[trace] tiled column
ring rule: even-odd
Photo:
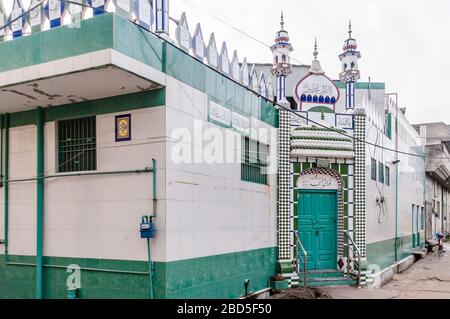
[[[286,261],[291,259],[290,238],[290,233],[291,227],[290,222],[290,188],[289,190],[290,182],[290,113],[280,108],[279,113],[279,160],[278,183],[278,257],[280,261]]]
[[[365,208],[366,202],[366,162],[366,147],[365,143],[366,135],[366,115],[364,109],[359,108],[355,110],[355,117],[354,146],[355,152],[354,175],[354,237],[355,243],[361,251],[362,258],[366,258],[366,212]]]

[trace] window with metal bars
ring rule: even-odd
[[[267,173],[267,161],[269,149],[268,145],[252,140],[247,137],[242,137],[242,152],[241,175],[241,180],[260,184],[267,185],[268,184]]]
[[[96,148],[96,116],[60,121],[58,123],[58,169],[57,171],[62,173],[69,172],[92,171],[97,169]]]

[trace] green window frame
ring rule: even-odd
[[[378,174],[379,180],[380,183],[384,184],[385,180],[384,171],[384,165],[381,163],[379,163],[379,170]]]
[[[260,142],[255,141],[247,137],[242,137],[241,156],[242,154],[241,169],[241,180],[243,181],[266,185],[268,184],[267,171],[267,160],[269,152],[269,146]]]
[[[423,207],[421,207],[421,228],[420,226],[421,231],[424,231],[425,229],[425,208]]]
[[[90,117],[57,121],[58,139],[58,168],[56,172],[63,173],[89,171],[93,171],[97,169],[96,138],[96,119],[95,115]]]
[[[390,168],[387,166],[385,166],[385,184],[388,186],[390,186],[390,180],[391,182],[390,173]]]
[[[377,180],[377,162],[376,160],[372,158],[371,161],[371,179],[375,181]]]

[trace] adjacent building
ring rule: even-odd
[[[310,66],[290,64],[289,53],[293,50],[282,20],[281,29],[276,35],[273,65],[256,65],[256,69],[266,74],[270,71],[281,88],[276,91],[277,102],[285,107],[279,109],[279,192],[278,223],[278,271],[284,274],[292,286],[304,284],[304,262],[307,258],[307,280],[316,285],[339,284],[352,284],[355,277],[362,284],[387,267],[409,256],[414,249],[420,249],[424,244],[424,228],[421,220],[424,210],[424,143],[397,105],[395,95],[386,92],[384,83],[360,82],[361,77],[358,62],[361,57],[350,23],[347,38],[344,42],[343,51],[339,56],[342,68],[338,81],[326,75],[318,59],[317,40],[314,45],[313,60]],[[323,280],[323,272],[328,272],[327,278]]]
[[[450,211],[449,207],[450,177],[450,126],[441,122],[439,123],[434,123],[418,124],[414,126],[426,142],[426,152],[427,156],[426,167],[426,212],[422,217],[426,233],[426,238],[430,240],[434,239],[434,234],[439,233],[443,234],[450,232],[449,215]]]

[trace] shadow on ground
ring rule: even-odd
[[[334,299],[328,293],[319,289],[313,288],[298,288],[296,289],[290,289],[277,294],[272,295],[269,299]]]

